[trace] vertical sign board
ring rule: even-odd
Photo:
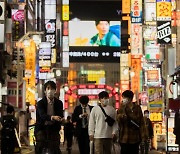
[[[63,25],[62,29],[63,29],[62,49],[63,52],[62,57],[62,66],[65,67],[69,67],[69,38],[68,34],[69,35],[68,31],[69,27],[68,28],[69,24],[69,0],[63,0],[62,3],[63,3],[62,8],[62,15]]]
[[[142,23],[142,0],[131,0],[131,22],[134,23]]]
[[[157,42],[160,44],[171,44],[171,33],[172,35],[171,30],[171,21],[157,21]]]
[[[133,56],[131,60],[131,75],[130,73],[131,77],[131,88],[134,93],[137,91],[140,92],[140,73],[142,68],[141,67],[141,56],[138,57],[140,58],[137,58]]]
[[[122,13],[125,14],[130,14],[130,8],[131,4],[130,6],[130,0],[123,0],[122,3]]]
[[[56,63],[56,21],[55,19],[51,19],[49,20],[45,20],[45,38],[46,42],[50,42],[51,44],[52,51],[51,52],[51,63]]]
[[[24,34],[24,10],[22,10],[12,9],[12,31],[13,41],[18,41]]]
[[[132,55],[142,55],[142,24],[134,23],[135,24],[131,24],[131,35],[132,33],[131,38],[131,51]]]

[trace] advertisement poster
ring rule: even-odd
[[[171,44],[171,33],[172,35],[171,28],[171,21],[157,21],[157,42],[160,44]]]
[[[131,51],[132,55],[141,55],[142,53],[142,24],[131,24]]]
[[[171,20],[171,0],[157,0],[157,20],[160,21],[167,21]]]
[[[134,23],[142,23],[142,0],[131,0],[131,22]]]
[[[159,86],[161,83],[161,81],[160,68],[149,68],[151,69],[146,69],[145,72],[145,84],[147,84],[149,86]]]
[[[156,21],[156,3],[145,3],[145,21]]]
[[[163,112],[163,91],[161,87],[150,87],[148,90],[148,97],[149,103],[148,107],[150,112]]]

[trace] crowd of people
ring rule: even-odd
[[[63,103],[55,97],[56,85],[52,80],[45,83],[44,88],[45,96],[41,100],[37,102],[36,119],[35,132],[34,132],[36,141],[35,150],[35,154],[42,154],[46,153],[53,154],[61,154],[60,145],[60,136],[59,132],[63,124],[64,126],[65,141],[67,142],[67,151],[71,152],[73,141],[73,136],[76,136],[80,154],[112,154],[113,143],[118,143],[119,153],[124,154],[148,154],[150,147],[150,142],[153,137],[153,129],[151,121],[149,118],[149,111],[145,110],[143,115],[141,108],[137,103],[133,102],[134,93],[130,90],[127,90],[122,93],[122,103],[120,107],[116,112],[115,108],[109,103],[109,95],[107,91],[103,91],[98,94],[99,101],[98,101],[96,106],[89,106],[89,97],[85,95],[79,98],[79,105],[76,106],[72,115],[67,116],[66,122],[64,119],[63,110]],[[1,135],[2,140],[1,145],[1,154],[13,154],[15,146],[15,132],[17,121],[14,115],[14,108],[11,106],[7,106],[7,115],[2,117],[0,120],[2,126]],[[178,137],[179,133],[177,130],[179,125],[177,125],[179,117],[178,113],[175,120],[176,124],[175,133]],[[6,131],[11,129],[12,133]],[[179,138],[177,140],[179,143]]]

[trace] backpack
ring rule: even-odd
[[[15,137],[15,129],[14,131],[16,123],[14,119],[14,118],[3,117],[2,119],[2,123],[3,129],[2,127],[2,131],[1,135],[2,133],[2,138],[11,139],[14,137]]]

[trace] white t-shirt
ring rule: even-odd
[[[88,127],[89,131],[89,135],[94,135],[94,138],[112,138],[112,134],[116,134],[118,129],[118,126],[116,121],[112,127],[107,124],[107,122],[105,122],[105,116],[100,107],[98,106],[94,106],[90,114],[89,125]],[[112,118],[116,120],[116,113],[115,109],[111,106],[107,105],[106,107],[103,107],[107,115],[111,116]]]

